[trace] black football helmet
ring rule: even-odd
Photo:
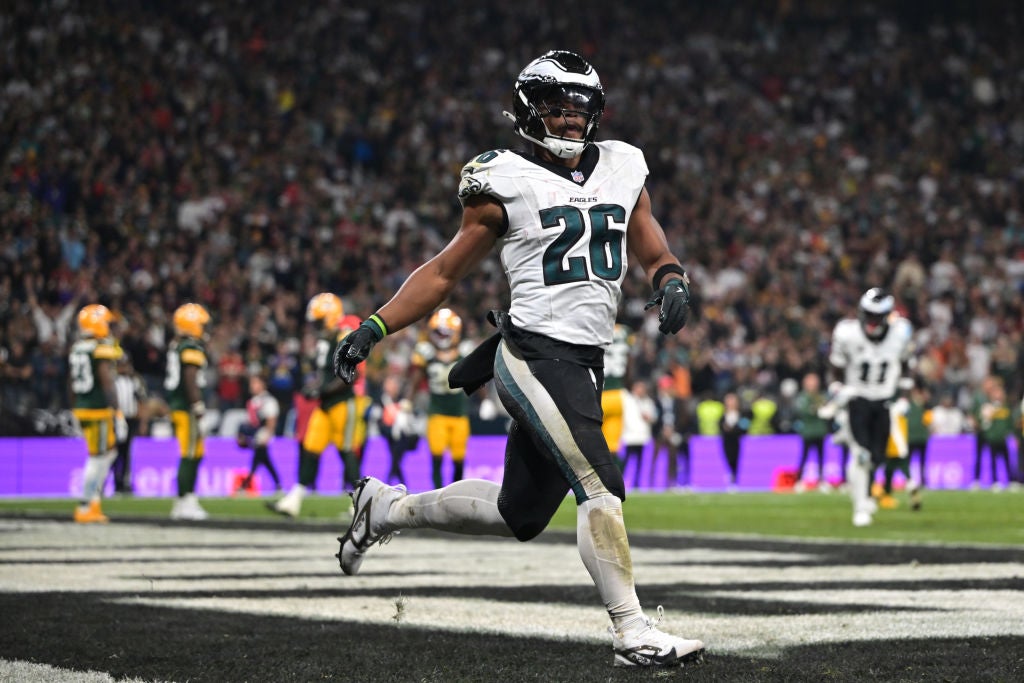
[[[591,64],[578,54],[563,50],[551,50],[528,64],[518,76],[514,90],[513,113],[503,112],[505,116],[513,120],[516,133],[527,140],[543,147],[559,158],[572,158],[578,156],[594,139],[605,106],[605,96],[597,73]],[[544,116],[560,116],[564,112],[570,112],[583,116],[586,120],[583,140],[551,135],[544,122]]]
[[[888,330],[889,318],[893,311],[895,302],[894,297],[883,289],[877,286],[866,291],[860,299],[858,310],[858,317],[865,334],[871,339],[882,339]]]

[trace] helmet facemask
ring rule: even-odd
[[[596,72],[588,62],[578,55],[564,51],[551,51],[528,65],[519,76],[514,91],[514,113],[504,112],[505,116],[515,121],[515,132],[527,140],[544,148],[559,158],[573,158],[580,155],[594,139],[604,108],[604,93]],[[569,137],[552,133],[546,122],[555,117],[563,117],[568,125],[582,125],[582,137]]]

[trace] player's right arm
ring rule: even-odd
[[[336,376],[348,383],[354,382],[357,365],[367,358],[373,346],[388,334],[402,329],[432,312],[447,298],[456,285],[484,259],[507,229],[507,218],[503,205],[494,197],[487,193],[487,183],[475,175],[483,169],[483,164],[498,157],[498,153],[486,153],[464,167],[459,196],[463,206],[462,222],[457,233],[444,249],[413,272],[390,301],[366,320],[336,348],[333,359],[333,371]]]
[[[505,215],[501,204],[491,197],[483,195],[475,195],[466,199],[460,227],[457,233],[444,249],[413,272],[390,301],[377,312],[387,326],[388,334],[399,330],[424,317],[435,309],[447,298],[458,282],[475,269],[478,264],[489,254],[504,229]]]
[[[849,360],[844,332],[844,326],[845,322],[841,321],[833,330],[828,361],[829,369],[828,373],[829,377],[830,393],[835,389],[831,386],[837,383],[843,383],[845,379],[845,370]]]

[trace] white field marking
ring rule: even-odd
[[[110,674],[92,671],[77,671],[19,660],[0,660],[0,681],[16,681],[20,683],[53,683],[57,680],[61,683],[114,683],[115,679]],[[141,679],[123,679],[121,683],[140,683]]]
[[[388,545],[372,550],[359,576],[343,577],[337,567],[335,534],[302,532],[113,524],[102,527],[77,527],[71,524],[23,522],[0,526],[0,592],[70,591],[112,593],[117,603],[152,605],[175,609],[208,609],[308,619],[370,623],[393,626],[606,642],[608,621],[597,596],[580,606],[407,594],[457,586],[478,587],[582,586],[594,590],[573,544],[521,544],[512,540],[423,538],[407,531]],[[810,566],[817,558],[811,546],[799,546],[799,553],[700,548],[700,539],[683,539],[680,550],[633,548],[639,594],[645,586],[678,584],[662,625],[668,631],[703,639],[712,651],[777,657],[788,647],[826,642],[1011,635],[1024,636],[1024,591],[976,589],[960,591],[928,588],[932,581],[1018,579],[1024,576],[1024,563],[994,563]],[[747,602],[790,602],[834,607],[835,612],[781,615],[686,612],[689,598],[714,597]],[[395,600],[407,599],[401,624],[395,625]],[[225,593],[224,597],[180,598],[179,593]],[[807,588],[808,584],[837,584],[828,591]],[[354,595],[353,591],[375,591],[377,596]],[[864,605],[879,605],[879,611],[863,611]],[[233,595],[234,590],[250,592],[252,597]],[[773,584],[770,590],[757,590],[760,583]],[[299,594],[277,598],[278,590]],[[303,598],[302,590],[318,592]]]

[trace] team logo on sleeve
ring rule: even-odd
[[[463,198],[482,193],[483,186],[481,182],[469,175],[465,175],[462,179],[459,190],[459,196]]]

